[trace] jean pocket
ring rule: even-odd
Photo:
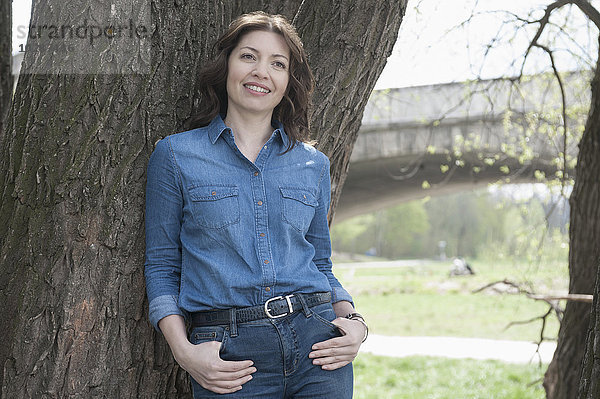
[[[289,224],[296,229],[303,232],[307,231],[314,216],[316,207],[318,202],[314,194],[310,191],[304,188],[280,187],[282,202],[282,218]]]
[[[337,317],[331,305],[332,304],[324,304],[313,308],[312,311],[314,318],[322,324],[330,329],[340,336],[342,333],[338,326],[337,326],[331,322]]]
[[[200,327],[196,327],[192,328],[189,338],[190,342],[195,345],[213,341],[221,343],[220,352],[222,352],[226,343],[227,337],[227,331],[226,327],[220,326],[204,326]]]
[[[238,187],[229,185],[218,185],[205,185],[193,186],[189,188],[189,192],[193,217],[200,226],[217,229],[239,222],[240,218],[239,197]]]

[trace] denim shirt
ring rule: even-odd
[[[332,273],[331,248],[327,218],[330,199],[329,159],[309,144],[299,143],[290,151],[281,155],[287,147],[289,139],[280,123],[253,163],[237,149],[231,130],[218,115],[208,126],[168,136],[158,142],[148,164],[146,194],[146,251],[145,272],[150,321],[156,328],[160,319],[172,314],[187,316],[189,312],[259,305],[271,298],[294,293],[332,292],[332,301],[353,301]]]

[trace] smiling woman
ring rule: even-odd
[[[198,115],[190,121],[194,129],[168,136],[157,143],[148,165],[146,193],[146,281],[151,323],[163,333],[177,362],[190,374],[195,397],[240,397],[235,393],[243,388],[244,398],[312,397],[344,399],[352,397],[353,379],[352,362],[367,334],[366,322],[354,309],[352,299],[332,273],[331,248],[327,218],[331,189],[328,157],[305,142],[308,136],[308,109],[314,81],[302,44],[294,28],[283,17],[257,12],[240,16],[217,42],[215,59],[200,72],[201,95]]]
[[[253,31],[244,35],[229,56],[228,65],[228,72],[226,88],[228,97],[228,106],[225,124],[232,127],[238,146],[245,136],[235,134],[249,122],[270,119],[274,109],[281,101],[286,92],[289,80],[289,72],[287,67],[289,58],[289,48],[281,35],[268,31]],[[246,154],[244,150],[239,148],[253,162],[258,153]],[[234,120],[245,121],[243,126],[235,126]],[[272,130],[268,129],[266,133],[270,134]]]

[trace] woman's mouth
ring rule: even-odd
[[[246,84],[243,86],[253,91],[255,91],[261,93],[270,93],[270,90],[267,89],[262,87],[250,84]]]

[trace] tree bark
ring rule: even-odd
[[[582,268],[589,268],[590,273],[571,275],[579,280],[589,279],[586,283],[593,283],[595,274],[594,299],[591,312],[586,308],[582,310],[589,321],[585,346],[581,345],[583,358],[580,368],[580,374],[578,394],[578,399],[600,399],[600,244],[600,105],[600,52],[591,86],[592,93],[590,113],[583,136],[579,145],[579,151],[574,190],[571,196],[571,229],[577,229],[578,235],[571,234],[571,251],[576,249],[580,251],[577,257],[572,256],[572,263]],[[583,240],[579,242],[573,248],[574,240]],[[588,289],[587,286],[580,289]]]
[[[579,385],[578,399],[600,399],[600,265],[599,263],[595,287],[593,309],[590,315],[590,325],[589,325],[583,362],[582,367],[581,379]]]
[[[570,239],[569,268],[570,281],[569,294],[590,294],[594,292],[594,283],[600,262],[600,173],[600,54],[591,85],[591,106],[583,135],[579,145],[579,151],[575,174],[576,176],[573,191],[570,197],[570,220],[569,235]],[[585,343],[590,321],[590,304],[569,301],[566,306],[563,320],[560,327],[557,348],[544,378],[544,385],[548,399],[570,399],[577,397],[582,370],[581,364],[585,350]],[[591,332],[592,339],[600,335],[597,325]],[[591,359],[596,362],[595,371],[599,366],[597,357]],[[588,351],[598,351],[598,344],[596,348],[588,348]],[[595,301],[597,309],[598,299],[596,295]]]
[[[5,122],[10,106],[13,90],[13,82],[11,66],[12,62],[12,0],[0,0],[0,138],[2,137],[5,127]]]
[[[331,157],[334,199],[339,197],[364,106],[392,48],[407,1],[249,1],[225,2],[213,0],[198,2],[153,2],[147,5],[152,11],[150,73],[128,74],[23,74],[19,80],[5,136],[0,137],[0,310],[3,341],[0,351],[2,397],[11,398],[42,397],[189,397],[190,389],[186,375],[176,366],[163,338],[148,323],[143,272],[144,240],[143,223],[145,167],[156,140],[179,130],[194,108],[194,80],[212,44],[233,17],[258,8],[295,17],[317,79],[312,126],[321,148]],[[34,4],[32,24],[40,23],[42,15],[61,15],[63,24],[79,24],[74,16],[112,13],[112,9],[92,0],[72,3],[50,0]],[[47,64],[54,45],[40,41],[36,44],[28,43],[23,68]],[[120,63],[137,59],[144,49],[121,55]],[[91,48],[82,40],[72,54],[87,54]],[[143,0],[131,0],[128,4],[134,11],[146,6]],[[99,71],[113,66],[109,60],[96,66]]]

